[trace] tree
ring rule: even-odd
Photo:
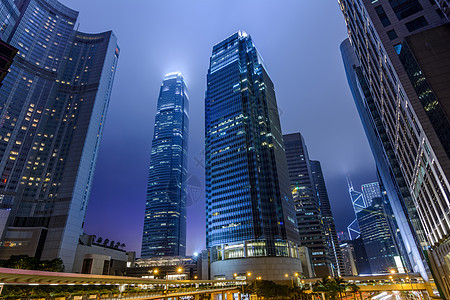
[[[116,242],[116,245],[115,243],[114,248],[118,249],[120,247],[121,243],[120,242]]]
[[[101,244],[103,240],[103,238],[101,237],[99,237],[96,242],[97,244]]]
[[[126,247],[125,243],[121,243],[120,247],[123,249]]]
[[[285,285],[280,285],[275,283],[271,281],[263,280],[257,280],[251,284],[244,287],[244,293],[251,294],[255,294],[259,297],[263,297],[265,299],[274,299],[280,297],[283,299],[285,299],[292,295],[289,287]]]
[[[64,267],[63,262],[60,258],[56,258],[51,260],[45,260],[41,261],[33,257],[29,257],[28,255],[12,255],[8,260],[4,260],[0,262],[0,266],[3,267],[17,269],[36,270],[41,271],[60,272],[64,272]]]
[[[347,285],[347,288],[353,295],[355,299],[356,293],[358,293],[360,291],[360,287],[357,285],[353,283]],[[362,296],[361,299],[362,300]]]
[[[115,241],[112,240],[110,243],[109,247],[113,248],[115,244]]]
[[[318,280],[317,282],[313,284],[313,292],[318,292],[322,294],[322,298],[325,299],[325,294],[328,294],[330,290],[330,279],[326,276],[321,279],[323,280]]]
[[[107,246],[109,242],[109,239],[108,238],[103,241],[103,246]]]
[[[39,270],[43,271],[60,272],[64,272],[64,266],[63,261],[59,258],[54,258],[56,259],[41,261],[39,264]]]
[[[334,277],[331,282],[331,289],[336,291],[338,294],[340,299],[342,299],[342,297],[341,293],[345,292],[346,288],[345,280],[344,280],[340,277]]]

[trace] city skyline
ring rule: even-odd
[[[156,51],[154,43],[145,48],[150,50],[142,58],[143,64],[136,65],[136,60],[132,60],[135,42],[126,38],[130,27],[116,25],[114,15],[126,8],[120,6],[101,18],[101,22],[93,17],[101,11],[102,1],[94,4],[82,1],[61,1],[66,5],[80,10],[81,30],[94,31],[111,26],[116,32],[122,47],[121,60],[103,140],[85,228],[88,233],[123,241],[127,244],[129,250],[139,250],[145,198],[146,175],[149,159],[152,124],[156,103],[157,89],[153,87],[166,72],[182,71],[190,88],[192,131],[197,135],[190,140],[189,170],[191,175],[187,184],[204,189],[203,172],[203,119],[200,114],[203,109],[207,64],[211,46],[239,29],[247,30],[259,45],[269,66],[268,71],[274,79],[280,110],[283,134],[299,131],[303,132],[308,142],[312,159],[321,161],[338,230],[344,230],[350,219],[347,213],[351,207],[348,202],[345,175],[349,172],[359,184],[376,180],[372,159],[347,86],[338,48],[340,42],[346,35],[345,27],[336,2],[307,4],[313,11],[322,11],[336,25],[331,32],[306,15],[303,22],[297,21],[298,16],[290,13],[285,18],[278,17],[282,22],[270,29],[268,25],[260,29],[244,19],[241,14],[235,13],[229,25],[202,30],[205,25],[196,23],[188,26],[187,36],[197,33],[200,46],[192,47],[186,43],[186,38],[180,37],[183,48],[177,53],[170,39],[147,26],[149,32],[159,45]],[[199,198],[193,190],[188,201],[188,254],[204,249],[204,194]],[[326,67],[316,62],[317,70],[311,70],[311,66],[307,67],[310,74],[299,75],[304,84],[305,91],[300,92],[293,88],[289,79],[295,72],[286,72],[284,56],[293,51],[301,51],[305,54],[297,62],[299,69],[309,61],[308,56],[318,52]],[[313,22],[324,37],[317,46],[320,51],[305,48],[302,44],[302,38],[312,38],[315,33],[307,30],[295,34],[297,41],[293,41],[292,49],[274,49],[264,37],[266,33],[273,39],[281,40],[288,38],[302,26],[306,28],[306,21]],[[304,125],[310,123],[313,115],[334,120],[339,126],[325,122],[315,127]],[[108,188],[115,180],[114,174],[133,174],[133,176],[121,176],[121,185],[113,193]],[[133,146],[133,161],[120,161],[131,153],[125,145]],[[302,13],[299,5],[292,0],[288,5]],[[149,4],[152,9],[171,9],[171,4],[154,7]],[[344,117],[333,113],[337,110],[351,112]],[[279,16],[287,13],[279,8],[271,11]],[[148,70],[139,77],[132,74],[140,71],[145,66]],[[263,11],[269,10],[273,7],[266,3]],[[328,85],[326,90],[319,87],[318,83]],[[173,31],[174,27],[169,23],[165,25]],[[214,22],[209,16],[205,22]],[[135,81],[129,81],[126,77],[132,77]],[[140,127],[138,134],[132,131]],[[200,6],[194,5],[189,12]],[[152,57],[157,57],[161,57],[156,62]],[[187,65],[191,61],[198,65]],[[332,144],[336,145],[330,154]],[[291,106],[299,110],[290,110]]]

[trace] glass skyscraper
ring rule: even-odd
[[[319,161],[310,160],[311,172],[312,178],[317,194],[319,201],[320,210],[322,218],[324,230],[325,238],[329,252],[333,276],[342,276],[345,274],[343,260],[338,239],[330,202],[321,165]]]
[[[303,136],[299,133],[285,134],[283,137],[285,144],[289,175],[292,193],[295,207],[299,233],[302,246],[306,246],[310,250],[315,274],[316,277],[322,277],[332,275],[332,269],[328,244],[326,240],[327,236],[324,227],[324,221],[321,212],[321,207],[318,194],[314,182],[311,165],[307,148]]]
[[[237,32],[213,47],[207,78],[207,87],[205,103],[206,212],[207,246],[211,252],[211,274],[213,278],[232,278],[249,274],[269,280],[284,280],[286,275],[291,276],[302,271],[298,248],[299,238],[295,213],[290,187],[283,142],[274,87],[263,61],[250,36],[243,32]]]
[[[379,184],[370,183],[362,186],[363,191],[362,195],[368,205],[357,213],[357,219],[360,230],[360,234],[366,251],[371,271],[375,274],[384,273],[388,273],[394,268],[396,272],[404,270],[401,260],[395,261],[399,257],[398,253],[388,220],[389,216],[384,209]]]
[[[161,87],[157,105],[150,163],[144,224],[141,257],[166,256],[185,256],[186,252],[186,193],[188,138],[189,122],[188,115],[189,101],[187,88],[183,76],[179,73],[170,73],[165,76]]]
[[[79,13],[54,0],[40,0],[20,1],[0,0],[0,22],[2,26],[2,39],[18,49],[15,60],[0,89],[0,212],[7,221],[3,223],[0,251],[0,258],[7,258],[13,254],[25,254],[42,259],[62,258],[66,271],[71,271],[77,245],[82,229],[93,178],[97,154],[104,124],[119,55],[116,37],[111,31],[97,34],[88,34],[73,30]]]
[[[411,268],[410,271],[419,272],[426,278],[427,274],[427,268],[421,247],[425,243],[425,237],[415,207],[399,165],[385,129],[366,80],[364,77],[362,69],[353,50],[349,40],[347,38],[341,45],[341,51],[350,88],[357,108],[377,166],[379,179],[386,192],[389,203],[395,217],[390,219],[396,223],[397,230],[392,230],[398,242],[399,249],[402,249],[402,257],[405,264]]]

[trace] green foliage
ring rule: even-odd
[[[325,277],[318,281],[313,285],[313,291],[316,292],[320,293],[324,293],[327,299],[341,299],[342,297],[342,293],[346,294],[345,293],[347,286],[344,280],[340,277],[335,277],[331,279],[329,277]]]
[[[285,285],[276,284],[275,282],[264,280],[257,280],[251,284],[244,287],[244,293],[249,294],[255,294],[259,297],[263,297],[265,299],[303,299],[303,296],[305,296],[305,289],[298,287],[292,287]]]
[[[69,286],[65,285],[57,286],[31,286],[9,285],[5,285],[0,298],[3,299],[34,298],[66,297],[70,295],[82,295],[97,294],[101,295],[119,293],[119,290],[114,286]]]
[[[41,261],[33,257],[29,257],[28,255],[13,255],[7,260],[0,260],[0,267],[11,268],[15,269],[36,270],[40,271],[63,272],[64,270],[64,266],[62,260],[58,258],[50,260],[45,260]]]

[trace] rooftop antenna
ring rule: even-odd
[[[353,191],[354,190],[352,182],[350,177],[350,173],[349,175],[348,173],[346,177],[348,185],[350,191]]]

